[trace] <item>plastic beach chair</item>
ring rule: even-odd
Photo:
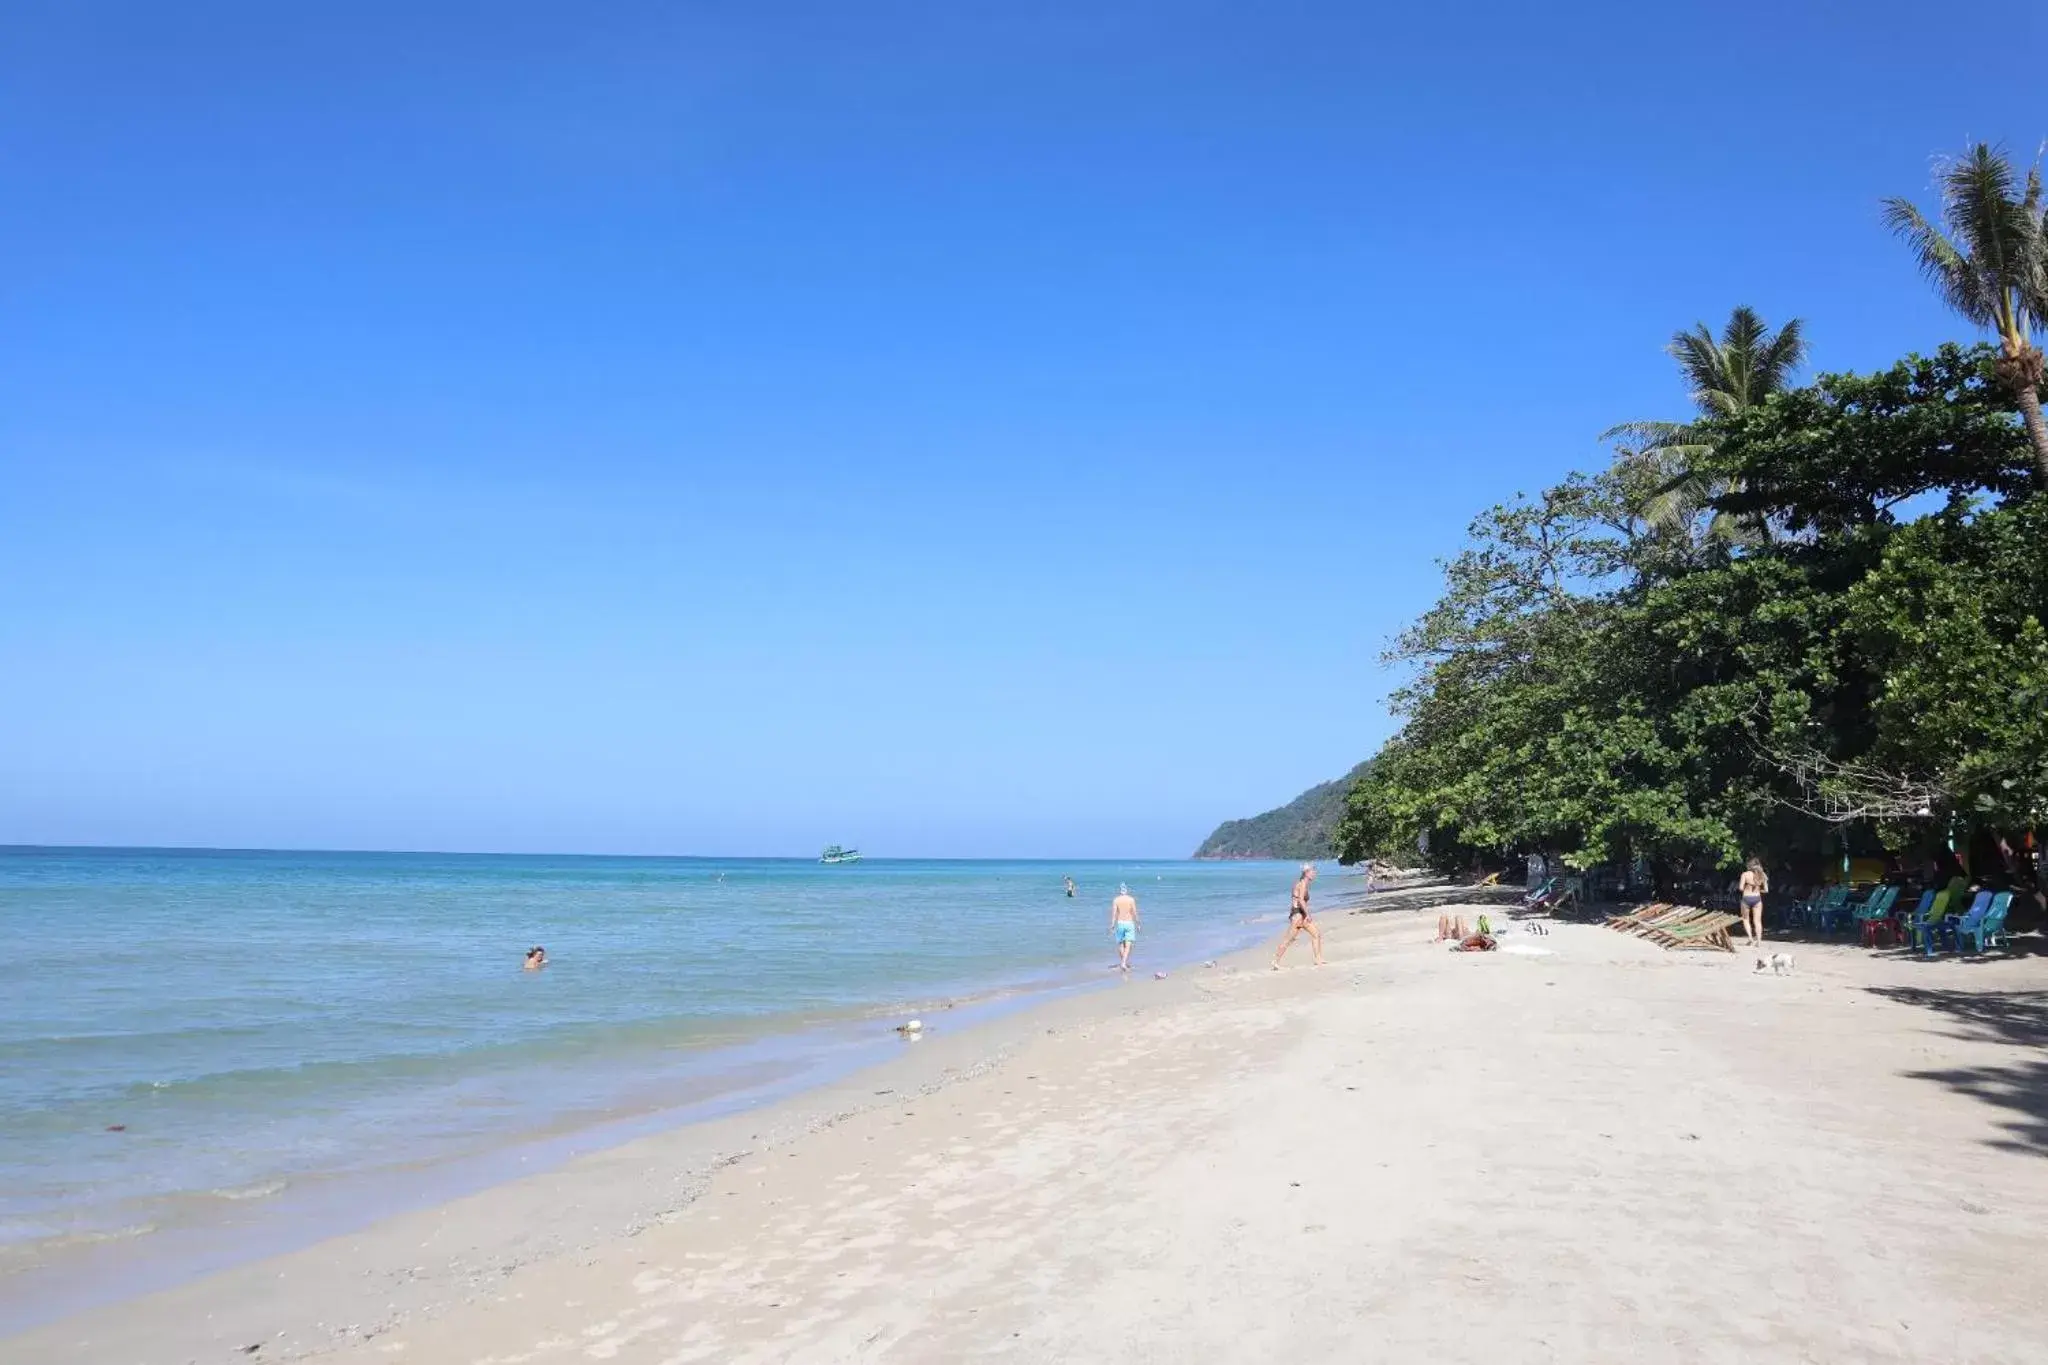
[[[1786,927],[1818,927],[1825,912],[1842,903],[1850,892],[1846,885],[1829,886],[1819,895],[1794,904],[1786,912]]]
[[[1950,886],[1937,891],[1929,905],[1904,927],[1901,940],[1909,946],[1919,947],[1925,942],[1931,941],[1937,927],[1947,913],[1958,893]]]
[[[1874,946],[1879,926],[1888,922],[1894,905],[1899,895],[1899,889],[1885,884],[1873,891],[1862,906],[1854,908],[1851,914],[1852,921],[1860,927],[1862,942],[1867,946]]]
[[[1895,903],[1893,913],[1886,918],[1871,925],[1872,935],[1870,946],[1876,946],[1875,939],[1876,932],[1881,931],[1896,942],[1909,942],[1915,925],[1926,916],[1939,893],[1932,890],[1924,890],[1913,908],[1902,913],[1897,912]]]
[[[1886,886],[1880,884],[1867,892],[1860,903],[1845,897],[1822,913],[1820,927],[1823,932],[1831,935],[1836,932],[1845,931],[1875,909],[1881,909],[1888,899]]]
[[[1953,935],[1956,948],[1960,952],[1967,940],[1973,953],[1982,955],[1993,941],[2004,937],[2004,928],[2013,892],[2001,891],[1994,896],[1982,919],[1973,926],[1966,921],[1956,924]]]
[[[1945,947],[1952,950],[1959,948],[1961,935],[1977,933],[1995,897],[1992,891],[1984,890],[1978,892],[1966,913],[1959,918],[1952,916],[1936,924],[1929,938],[1929,956],[1932,956],[1932,943],[1937,936]]]

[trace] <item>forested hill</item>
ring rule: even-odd
[[[1317,785],[1283,806],[1250,818],[1227,821],[1220,825],[1193,855],[1199,859],[1258,858],[1317,859],[1335,856],[1337,827],[1345,812],[1348,792],[1367,765],[1362,763],[1343,778]]]

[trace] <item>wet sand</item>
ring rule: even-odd
[[[937,1030],[895,1062],[767,1109],[657,1136],[311,1248],[0,1342],[0,1361],[97,1365],[289,1359],[366,1362],[1017,1361],[2007,1361],[2038,1360],[2048,1317],[2037,1281],[2048,1252],[2048,960],[1926,964],[1841,948],[1800,948],[1794,976],[1755,976],[1747,959],[1671,954],[1596,926],[1506,935],[1513,952],[1456,956],[1429,942],[1435,910],[1323,911],[1331,965],[1316,970],[1300,944],[1277,974],[1256,955],[1066,1000],[967,1031]]]

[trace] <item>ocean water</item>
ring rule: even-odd
[[[0,1271],[36,1262],[60,1246],[148,1237],[229,1211],[245,1226],[293,1190],[478,1159],[511,1142],[747,1102],[843,1071],[902,1013],[1108,980],[1107,900],[1123,881],[1139,896],[1145,921],[1135,962],[1141,973],[1200,960],[1271,934],[1292,876],[1287,864],[892,861],[826,867],[811,861],[0,848],[0,934],[10,960],[0,984]],[[544,944],[552,965],[537,974],[520,970],[525,948]]]

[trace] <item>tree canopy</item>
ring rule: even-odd
[[[1656,490],[1626,452],[1608,468],[1490,509],[1471,525],[1469,547],[1445,565],[1443,597],[1394,643],[1389,658],[1414,670],[1394,702],[1402,727],[1352,788],[1337,840],[1349,859],[1427,847],[1431,862],[1452,867],[1542,849],[1578,866],[1643,859],[1670,876],[1727,868],[1754,852],[1782,865],[1815,867],[1850,839],[1901,850],[1973,824],[2023,831],[2048,815],[2048,499],[2033,496],[2033,452],[1988,348],[1947,346],[1873,374],[1832,374],[1737,405],[1720,405],[1690,425],[1689,461],[1713,491],[1698,511],[1773,528],[1768,537],[1720,538],[1646,511]]]

